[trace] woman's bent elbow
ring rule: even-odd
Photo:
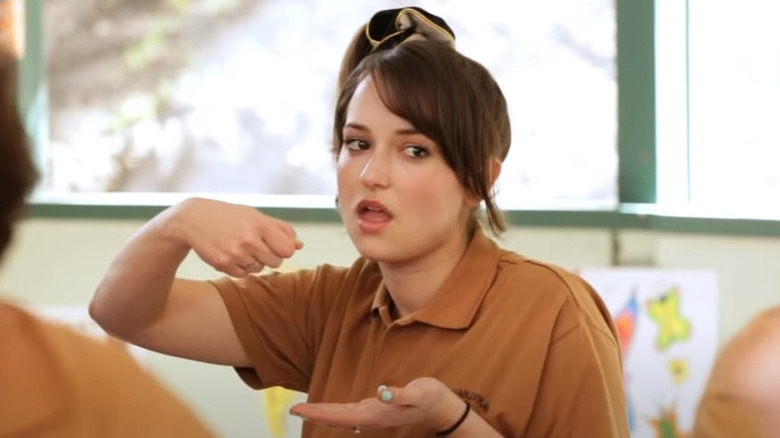
[[[88,305],[88,313],[90,318],[102,329],[109,334],[122,338],[127,334],[122,331],[121,316],[114,311],[118,308],[112,305],[102,298],[99,289]]]
[[[93,297],[88,306],[88,313],[91,319],[97,323],[100,327],[106,330],[106,326],[110,318],[108,318],[107,313],[97,297]]]

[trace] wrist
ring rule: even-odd
[[[455,422],[451,423],[451,425],[445,429],[441,429],[437,430],[436,435],[438,437],[445,437],[449,436],[458,430],[468,417],[470,413],[471,409],[469,403],[464,401],[463,404],[462,412],[458,418]]]
[[[185,210],[193,207],[191,206],[199,200],[196,198],[190,198],[168,208],[150,222],[150,225],[156,228],[155,234],[163,240],[177,246],[187,246],[187,237],[184,232],[185,226],[182,217],[186,214]]]
[[[431,426],[434,432],[438,433],[449,430],[454,424],[458,422],[463,415],[465,407],[467,403],[458,396],[453,391],[448,391],[446,401],[438,404],[439,408],[437,411],[435,419],[431,422]]]

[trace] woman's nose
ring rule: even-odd
[[[371,188],[380,187],[385,187],[389,184],[390,178],[390,166],[389,159],[381,154],[374,153],[365,163],[361,172],[360,179],[366,186]]]

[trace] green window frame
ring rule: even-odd
[[[618,111],[618,205],[613,210],[511,210],[504,212],[512,225],[651,230],[673,232],[763,236],[780,236],[780,219],[733,219],[685,216],[666,211],[657,202],[656,109],[655,39],[656,19],[654,0],[615,0],[617,25]],[[26,21],[27,50],[19,69],[19,103],[34,145],[41,144],[47,133],[44,121],[47,110],[45,64],[42,42],[44,0],[27,0]],[[168,205],[135,205],[42,202],[33,200],[31,212],[33,218],[130,219],[148,219]],[[255,205],[267,213],[286,220],[301,222],[336,222],[340,220],[333,208],[286,208]],[[36,156],[41,164],[44,159],[42,150],[36,150]]]

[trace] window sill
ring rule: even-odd
[[[541,208],[508,210],[504,212],[510,224],[515,226],[626,229],[703,234],[780,237],[780,214],[733,209],[726,211],[707,211],[688,208],[672,208],[649,204],[621,204],[615,209],[592,208],[561,209]],[[319,223],[335,223],[341,220],[333,204],[334,200],[329,196],[282,196],[207,194],[112,193],[59,197],[37,194],[30,201],[30,215],[34,218],[59,219],[94,219],[147,220],[169,206],[189,197],[200,196],[257,206],[269,215],[292,222]],[[742,216],[737,215],[737,211],[743,211]]]

